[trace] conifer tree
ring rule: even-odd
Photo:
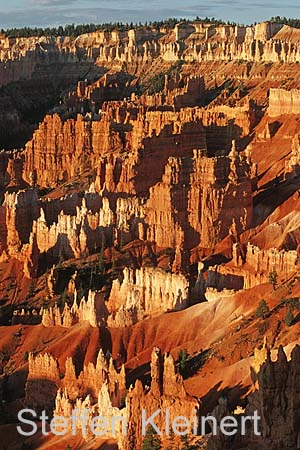
[[[157,434],[152,426],[149,426],[146,431],[145,436],[143,441],[142,450],[160,450],[161,448],[161,440],[159,436]]]

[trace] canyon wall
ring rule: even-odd
[[[53,307],[47,308],[42,308],[38,314],[19,311],[14,311],[14,323],[41,323],[46,327],[60,326],[68,328],[78,323],[88,322],[93,328],[106,323],[110,327],[123,327],[131,325],[154,314],[161,314],[167,311],[186,309],[189,303],[189,282],[182,274],[173,274],[158,268],[147,267],[139,269],[124,268],[122,282],[114,278],[108,300],[105,303],[102,294],[90,291],[87,300],[83,297],[78,306],[77,293],[75,289],[73,305],[70,307],[66,302],[62,310],[57,304]]]
[[[233,259],[231,263],[224,265],[212,266],[208,269],[206,284],[209,287],[214,287],[219,290],[226,289],[233,289],[237,290],[244,289],[250,289],[258,285],[269,282],[269,273],[275,271],[282,279],[287,279],[289,275],[295,272],[298,266],[298,252],[294,250],[287,251],[274,248],[264,250],[257,247],[248,242],[246,247],[242,249],[240,243],[233,244]]]
[[[95,299],[96,293],[89,290],[87,301],[83,296],[78,306],[77,299],[77,293],[75,290],[73,304],[70,308],[66,302],[62,311],[60,309],[57,305],[48,309],[42,309],[40,313],[42,317],[42,324],[46,327],[57,326],[70,327],[78,323],[87,322],[93,327],[98,327],[97,309],[95,303]],[[99,304],[98,306],[98,312],[99,310]]]
[[[174,29],[129,30],[124,32],[114,31],[110,32],[100,31],[82,35],[76,38],[66,37],[47,37],[11,38],[3,35],[0,40],[0,86],[23,79],[32,78],[34,74],[55,66],[60,66],[61,70],[57,72],[57,77],[72,76],[77,70],[74,64],[79,63],[86,69],[98,65],[111,66],[121,68],[124,63],[132,70],[137,70],[144,65],[150,63],[156,58],[161,57],[164,61],[171,62],[180,60],[193,61],[210,61],[217,60],[226,61],[235,60],[276,62],[281,61],[292,63],[300,60],[300,53],[297,43],[299,31],[290,27],[275,23],[267,22],[248,27],[194,23],[188,24],[177,24]],[[79,79],[78,74],[75,78]]]
[[[248,133],[253,123],[253,106],[248,103],[244,107],[226,108],[207,110],[199,107],[183,109],[179,111],[151,111],[151,106],[144,108],[134,103],[110,102],[104,105],[100,117],[96,120],[78,115],[76,119],[62,120],[58,114],[46,116],[35,132],[31,141],[27,143],[23,155],[23,179],[31,185],[53,187],[84,174],[86,170],[99,168],[105,186],[110,190],[127,191],[131,188],[144,193],[144,174],[142,170],[151,153],[152,158],[157,155],[161,165],[167,162],[167,152],[172,148],[173,156],[191,155],[193,150],[206,141],[209,151],[229,151],[232,141]],[[140,154],[143,153],[144,164],[140,164]],[[131,178],[134,182],[134,187],[127,184]],[[162,175],[160,169],[157,175]],[[160,152],[163,146],[164,152]]]
[[[272,361],[270,350],[267,351],[266,357],[265,361],[260,363],[260,368],[254,379],[255,383],[257,378],[258,387],[255,392],[249,396],[249,404],[246,410],[247,414],[251,413],[256,410],[261,418],[261,424],[262,438],[256,438],[258,444],[263,443],[271,450],[277,450],[281,448],[290,449],[294,449],[299,447],[300,439],[299,429],[295,425],[299,419],[299,409],[300,399],[299,395],[298,382],[300,375],[300,349],[298,345],[293,349],[289,362],[282,347],[279,347],[276,361]]]
[[[146,409],[148,417],[158,409],[165,411],[169,409],[171,422],[178,415],[184,415],[197,425],[198,421],[197,415],[199,407],[199,401],[186,393],[181,375],[177,373],[173,358],[169,355],[162,356],[159,348],[154,348],[151,355],[151,386],[144,388],[140,380],[136,381],[135,386],[126,391],[125,374],[124,365],[119,373],[115,370],[112,360],[106,358],[100,349],[95,366],[91,363],[84,367],[81,373],[76,377],[74,364],[70,357],[66,360],[64,377],[59,376],[58,364],[52,356],[45,354],[35,358],[30,354],[28,379],[26,386],[26,404],[35,406],[38,411],[40,407],[46,408],[48,412],[53,411],[54,416],[59,415],[69,418],[74,407],[81,412],[86,408],[87,424],[97,415],[106,417],[111,424],[111,417],[125,417],[127,424],[127,435],[120,425],[115,437],[111,429],[106,430],[105,437],[113,437],[117,439],[120,449],[131,450],[141,447],[143,440],[141,425],[142,409]],[[87,442],[92,437],[90,433],[85,431],[90,427],[83,427],[79,413],[76,427]],[[161,415],[160,422],[156,424],[165,432],[165,420]],[[39,397],[42,387],[44,391],[43,397]],[[121,404],[126,394],[125,407]],[[43,403],[46,394],[48,395],[47,402]],[[55,399],[52,395],[56,391]]]
[[[86,120],[82,116],[64,121],[57,114],[46,117],[23,152],[14,152],[8,156],[4,153],[0,155],[5,200],[0,208],[0,218],[4,225],[0,231],[2,259],[13,257],[23,262],[25,275],[29,278],[36,275],[41,262],[49,268],[63,256],[68,259],[86,257],[101,247],[101,243],[127,243],[135,239],[148,240],[162,247],[172,247],[176,252],[176,259],[172,268],[173,272],[184,271],[187,266],[190,249],[198,245],[205,248],[210,247],[226,236],[234,221],[237,232],[246,231],[252,219],[252,189],[255,176],[252,163],[248,157],[241,156],[236,150],[233,137],[243,136],[253,124],[253,106],[249,103],[241,107],[220,109],[184,108],[179,111],[156,111],[133,104],[128,106],[119,102],[103,104],[103,114],[99,120]],[[41,188],[61,186],[64,192],[66,183],[76,189],[80,179],[82,195],[77,192],[54,198],[46,196],[39,198],[38,193]],[[29,205],[33,205],[29,217],[27,213]]]
[[[271,351],[265,340],[262,349],[255,349],[255,354],[251,363],[251,375],[253,392],[248,395],[246,408],[235,412],[238,423],[240,422],[240,416],[252,416],[256,413],[259,418],[256,430],[254,431],[253,423],[246,424],[244,436],[237,434],[232,441],[221,433],[209,438],[209,449],[213,450],[237,448],[250,445],[254,448],[269,449],[267,450],[294,449],[299,448],[300,434],[297,425],[299,418],[299,395],[298,382],[300,374],[300,348],[297,344],[292,351],[289,361],[282,346],[277,349],[277,359],[271,358]],[[226,399],[221,397],[218,405],[213,411],[212,415],[220,420],[230,414]]]
[[[55,397],[60,383],[60,372],[57,360],[51,355],[47,353],[38,355],[36,357],[30,352],[28,361],[29,363],[27,380],[25,390],[25,404],[29,407],[31,407],[37,411],[45,409],[49,411],[53,409]]]
[[[278,250],[275,248],[264,250],[248,243],[246,250],[246,256],[244,270],[239,256],[238,246],[234,246],[233,259],[237,266],[240,266],[243,272],[244,282],[244,288],[247,289],[259,284],[268,282],[270,272],[274,271],[285,279],[292,273],[295,272],[298,261],[298,255],[297,251],[291,250],[292,251]]]
[[[111,315],[108,321],[109,326],[116,327],[121,327],[130,325],[136,321],[142,320],[146,316],[150,316],[156,313],[162,313],[167,311],[184,309],[188,306],[189,286],[188,282],[184,275],[168,273],[160,269],[147,267],[135,270],[126,267],[123,272],[123,279],[121,283],[118,279],[114,280],[107,305],[107,309]]]
[[[35,325],[41,323],[42,319],[41,315],[41,311],[36,311],[38,310],[34,309],[31,311],[27,311],[23,308],[20,310],[14,310],[13,313],[12,321],[12,325],[20,324],[31,325]]]
[[[110,150],[117,150],[122,148],[121,142],[118,134],[110,130],[110,123],[104,118],[101,122],[86,120],[79,114],[77,120],[69,119],[64,124],[57,114],[55,115],[46,117],[34,135],[32,141],[26,143],[24,167],[24,178],[29,182],[33,183],[33,181],[43,186],[55,186],[59,181],[63,182],[83,172],[88,167],[93,167],[95,155],[99,155],[100,151],[104,153]]]
[[[125,445],[125,450],[133,450],[141,447],[143,440],[141,426],[141,420],[143,407],[147,411],[147,415],[151,414],[159,409],[162,411],[169,409],[170,417],[170,422],[178,415],[187,417],[191,423],[198,423],[197,413],[199,409],[199,401],[195,398],[190,396],[186,393],[181,375],[176,371],[173,358],[169,355],[162,356],[160,350],[154,347],[151,357],[151,384],[149,388],[144,389],[140,380],[137,380],[135,386],[129,390],[126,399],[126,405],[128,421],[128,433]],[[166,435],[166,422],[163,414],[158,416],[157,425],[162,431],[162,435]]]
[[[149,107],[154,107],[159,108],[165,106],[171,106],[178,110],[182,108],[197,106],[203,106],[205,99],[205,86],[204,77],[200,76],[188,77],[186,78],[179,75],[173,77],[169,79],[167,75],[165,77],[165,85],[163,91],[152,95],[144,94],[139,97],[139,104]],[[136,96],[132,95],[131,100],[135,102]]]
[[[236,151],[233,143],[233,147],[228,157],[219,157],[209,158],[201,152],[196,153],[194,159],[194,169],[191,175],[191,189],[189,195],[189,203],[188,209],[190,213],[190,222],[195,231],[199,233],[200,237],[200,244],[204,247],[210,247],[227,235],[232,225],[238,233],[249,228],[252,221],[253,214],[251,172],[251,163],[245,158],[240,156]]]
[[[97,401],[99,393],[104,384],[106,385],[110,398],[114,405],[119,405],[126,391],[125,369],[123,365],[120,370],[116,370],[111,355],[104,355],[100,348],[95,365],[91,362],[83,366],[82,370],[76,376],[75,363],[71,357],[67,357],[64,368],[60,367],[58,361],[51,355],[47,353],[36,356],[29,354],[29,364],[28,375],[25,389],[26,399],[25,397],[26,404],[38,409],[43,408],[49,412],[53,411],[56,397],[59,391],[66,393],[69,399],[74,402],[80,398],[84,398],[88,395],[92,402]]]
[[[82,40],[66,37],[45,37],[13,38],[5,36],[0,38],[0,86],[21,80],[30,79],[34,77],[38,78],[41,73],[53,74],[56,66],[56,74],[57,79],[68,77],[72,79],[78,79],[78,72],[86,73],[87,69],[91,67],[95,59],[91,54],[91,49],[92,43],[84,49]],[[81,68],[77,67],[79,62],[81,62]],[[57,70],[58,66],[61,70]]]
[[[277,62],[281,60],[289,62],[299,61],[300,56],[297,44],[297,34],[298,30],[276,23],[265,22],[254,26],[247,27],[196,23],[175,25],[174,30],[162,30],[160,35],[157,30],[147,31],[147,38],[139,36],[134,39],[126,39],[127,33],[119,33],[117,38],[107,33],[105,42],[100,44],[97,62],[104,64],[115,64],[126,63],[130,66],[135,60],[145,64],[160,55],[163,60],[173,62],[181,59],[188,61],[236,60],[257,61],[270,61]]]
[[[271,88],[269,92],[269,106],[267,112],[270,117],[275,117],[288,114],[300,114],[300,91],[295,89],[290,90]]]
[[[292,177],[293,178],[297,178],[300,174],[300,135],[296,134],[293,139],[292,141],[291,152],[290,156],[285,163],[285,177],[288,178]]]

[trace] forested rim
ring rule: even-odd
[[[150,21],[135,23],[112,22],[99,24],[81,24],[79,25],[71,24],[63,26],[42,28],[43,27],[27,27],[19,28],[1,29],[0,33],[10,37],[57,36],[65,36],[76,37],[83,34],[94,32],[98,30],[109,31],[117,30],[118,31],[127,31],[131,29],[153,29],[164,27],[171,29],[178,23],[183,23],[199,22],[218,25],[238,25],[234,22],[225,22],[219,19],[205,17],[204,19],[198,16],[194,19],[178,18],[171,18],[160,21]],[[282,18],[287,24],[294,23],[290,26],[296,26],[300,28],[300,20],[296,19],[290,19]],[[271,19],[274,22],[280,21],[279,16]]]

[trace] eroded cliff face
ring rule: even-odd
[[[123,63],[133,66],[146,64],[159,56],[166,61],[175,61],[181,58],[188,61],[243,59],[251,61],[276,61],[282,60],[292,62],[299,60],[299,52],[296,44],[298,29],[290,33],[291,28],[280,24],[266,22],[249,27],[197,23],[187,24],[177,24],[174,29],[129,30],[124,32],[114,31],[110,32],[100,31],[80,36],[76,38],[47,38],[15,39],[3,38],[1,42],[2,58],[9,56],[12,60],[22,57],[30,61],[45,54],[46,59],[54,58],[70,62],[81,60],[93,61],[98,63],[119,66]],[[31,69],[29,64],[27,71]]]
[[[265,338],[262,348],[255,349],[250,368],[252,384],[252,391],[247,398],[247,404],[245,408],[240,407],[236,408],[234,413],[238,423],[241,421],[241,417],[257,415],[258,419],[255,429],[249,423],[245,427],[245,435],[236,434],[234,438],[230,439],[220,432],[209,438],[208,449],[213,450],[236,448],[242,448],[243,444],[263,449],[278,450],[282,448],[295,449],[299,447],[299,431],[297,427],[298,419],[299,395],[297,387],[297,381],[299,377],[300,350],[298,345],[288,352],[281,346],[276,350],[271,350]],[[220,397],[218,404],[211,414],[219,420],[230,414],[230,408],[226,397]],[[286,353],[290,353],[289,360]]]
[[[76,120],[70,119],[64,122],[58,115],[47,116],[22,153],[13,154],[8,163],[3,155],[3,170],[7,167],[3,183],[7,191],[14,186],[14,192],[5,194],[7,198],[2,207],[6,216],[3,237],[3,251],[23,261],[26,275],[37,273],[39,262],[43,259],[49,268],[62,255],[66,258],[81,258],[89,255],[104,242],[126,243],[136,239],[154,242],[160,247],[173,248],[177,254],[172,268],[174,272],[186,271],[190,250],[194,247],[209,248],[225,237],[234,222],[238,233],[249,229],[252,219],[252,190],[256,172],[249,158],[239,155],[231,138],[244,134],[251,125],[252,105],[248,105],[241,109],[246,116],[245,129],[232,127],[233,122],[239,120],[241,113],[240,107],[209,111],[202,108],[183,108],[178,111],[158,111],[136,106],[129,106],[128,110],[117,102],[104,106],[100,120],[88,120],[79,115]],[[75,194],[67,194],[58,200],[47,196],[38,200],[36,187],[66,185],[65,192],[73,185]],[[29,197],[24,209],[31,202],[34,206],[31,213],[32,221],[24,220],[19,226],[15,220],[12,205],[20,213],[22,195]],[[77,195],[76,183],[84,181],[84,197]],[[32,189],[21,191],[17,195],[17,188],[23,185],[32,185]],[[215,135],[212,131],[220,129],[224,133]],[[229,152],[228,156],[221,156],[222,152]],[[213,149],[219,156],[212,157]],[[26,232],[18,228],[27,226]]]
[[[77,377],[72,358],[66,358],[64,376],[61,376],[57,360],[47,353],[36,358],[29,354],[29,372],[26,385],[26,403],[38,409],[44,408],[52,415],[58,415],[69,418],[73,409],[77,409],[78,417],[76,428],[85,440],[89,441],[92,437],[89,427],[91,421],[96,415],[105,416],[110,423],[113,417],[125,417],[127,434],[121,422],[116,430],[106,429],[105,438],[113,437],[117,439],[120,449],[128,450],[141,447],[144,438],[142,434],[142,409],[146,410],[149,416],[158,409],[164,411],[169,410],[171,420],[180,415],[184,415],[197,425],[199,405],[198,400],[188,395],[185,390],[182,378],[177,372],[172,356],[168,355],[163,356],[158,348],[154,348],[151,355],[151,380],[150,387],[143,387],[141,381],[137,381],[134,387],[126,391],[126,379],[124,365],[119,372],[115,368],[112,358],[103,354],[102,350],[99,351],[96,364],[88,363]],[[80,418],[80,413],[85,409],[87,421],[85,428]],[[161,416],[157,422],[158,427],[164,431],[165,419]],[[126,394],[126,401],[125,406],[122,405]],[[43,403],[47,394],[47,402]],[[43,396],[39,395],[43,390]]]
[[[279,347],[277,356],[277,360],[272,360],[270,350],[268,350],[265,356],[265,360],[261,361],[260,368],[255,376],[253,372],[253,382],[257,381],[258,386],[256,391],[249,396],[249,404],[247,408],[247,413],[256,410],[261,418],[261,438],[256,438],[256,441],[273,450],[281,448],[292,449],[299,447],[299,429],[295,425],[298,421],[299,398],[298,385],[300,366],[300,350],[298,344],[291,352],[290,360],[288,360],[283,347]]]
[[[87,78],[91,81],[104,73],[104,69],[94,65],[94,61],[86,55],[86,58],[76,49],[76,45],[72,45],[69,39],[49,37],[13,38],[1,36],[0,43],[0,148],[11,149],[23,147],[28,140],[32,137],[32,133],[48,111],[56,106],[59,98],[63,97],[65,91],[69,90],[81,79]]]
[[[75,289],[73,303],[70,307],[67,302],[62,309],[57,304],[49,308],[43,308],[39,311],[28,312],[15,310],[14,315],[14,323],[41,323],[46,327],[53,327],[60,326],[68,328],[80,323],[87,322],[93,327],[108,326],[113,328],[126,327],[143,320],[144,318],[170,311],[178,311],[188,307],[190,298],[189,283],[186,277],[181,274],[176,274],[157,268],[144,267],[136,270],[128,268],[123,269],[123,279],[120,283],[118,278],[113,280],[109,298],[105,301],[100,292],[89,291],[87,300],[83,297],[78,304],[77,293]]]
[[[121,143],[117,134],[113,132],[110,133],[110,125],[107,119],[100,122],[85,121],[82,116],[78,116],[77,120],[69,120],[63,123],[58,115],[47,116],[34,135],[33,140],[26,145],[24,167],[24,178],[32,182],[32,179],[41,186],[54,186],[61,182],[66,181],[78,174],[83,173],[87,167],[93,167],[93,159],[100,151],[104,153],[113,148],[116,150],[122,148]]]
[[[194,160],[194,169],[191,179],[191,187],[189,205],[191,225],[200,234],[200,246],[207,247],[212,246],[227,235],[232,226],[237,234],[249,228],[252,221],[253,214],[252,191],[252,166],[250,162],[247,158],[243,158],[235,151],[235,143],[233,143],[233,147],[228,157],[208,158],[200,154],[196,154]],[[206,214],[211,210],[214,214]]]
[[[77,323],[87,322],[93,327],[98,327],[98,315],[99,307],[98,310],[95,304],[95,299],[96,293],[89,290],[87,301],[83,296],[78,306],[77,299],[77,293],[75,290],[73,304],[70,308],[66,302],[62,311],[60,309],[57,305],[48,309],[43,309],[40,311],[41,319],[42,324],[46,327],[61,326],[69,328]]]
[[[221,157],[213,159],[195,153],[195,157],[169,158],[161,181],[150,188],[148,201],[138,196],[119,197],[116,203],[112,194],[91,193],[86,192],[83,199],[76,196],[67,196],[59,202],[55,200],[39,200],[36,191],[32,189],[11,194],[7,193],[2,208],[5,225],[3,231],[2,256],[7,255],[23,261],[30,261],[31,268],[26,269],[26,273],[33,277],[37,272],[39,261],[43,257],[49,268],[62,255],[66,258],[82,258],[95,252],[95,248],[100,248],[102,242],[113,242],[116,237],[118,244],[129,242],[134,238],[154,242],[161,247],[173,248],[178,254],[173,268],[174,272],[184,270],[188,261],[188,253],[194,246],[211,247],[227,235],[232,224],[236,225],[237,232],[242,232],[249,228],[252,218],[252,184],[249,164],[237,157]],[[223,179],[219,179],[218,170],[224,173]],[[28,204],[32,214],[28,217]]]
[[[112,287],[108,301],[107,306],[108,311],[111,315],[108,320],[109,326],[116,327],[124,327],[143,319],[144,317],[169,311],[183,309],[188,306],[189,290],[189,284],[187,279],[181,274],[176,274],[168,273],[160,269],[150,268],[147,267],[136,270],[125,268],[123,272],[123,279],[121,284],[118,279],[113,281]]]
[[[29,357],[29,365],[28,374],[25,391],[25,403],[38,411],[46,408],[51,411],[53,407],[56,393],[60,383],[60,373],[58,363],[53,356],[47,353],[43,355],[39,355],[35,358],[30,352]]]
[[[270,273],[274,272],[282,277],[282,281],[286,279],[298,269],[299,259],[298,252],[294,250],[288,251],[272,248],[264,250],[257,247],[249,243],[244,247],[237,243],[233,244],[232,254],[233,258],[229,264],[218,266],[214,266],[209,268],[207,280],[207,285],[211,287],[215,287],[219,290],[226,289],[248,289],[269,282]]]
[[[140,51],[154,39],[159,53],[162,47],[166,60],[176,51],[177,42],[184,41],[187,47],[180,45],[182,56],[186,61],[186,69],[170,78],[166,76],[163,91],[153,95],[132,95],[130,99],[112,101],[109,96],[114,86],[119,96],[123,89],[132,87],[132,77],[122,72],[112,71],[92,84],[88,80],[78,83],[76,91],[69,94],[66,111],[46,116],[23,151],[0,154],[1,185],[6,191],[1,210],[1,259],[14,257],[23,264],[26,278],[36,277],[40,270],[47,270],[61,258],[86,258],[100,249],[103,242],[106,246],[127,244],[136,239],[153,242],[161,248],[172,248],[175,253],[170,269],[176,273],[187,272],[190,261],[197,262],[203,253],[209,254],[220,241],[229,237],[236,244],[238,235],[247,231],[254,222],[253,197],[257,179],[256,146],[273,139],[277,132],[276,122],[268,119],[264,130],[255,129],[261,115],[256,105],[257,97],[249,88],[240,87],[232,94],[226,85],[220,91],[220,78],[226,79],[225,66],[220,63],[214,80],[206,74],[209,55],[218,53],[220,59],[226,59],[227,46],[237,40],[237,46],[232,46],[233,59],[240,57],[240,47],[251,42],[260,47],[261,55],[273,39],[285,41],[295,40],[295,30],[288,36],[286,28],[276,24],[264,23],[251,28],[196,24],[186,27],[179,24],[173,31],[157,30],[104,33],[100,32],[73,39],[33,38],[29,41],[2,39],[3,56],[13,60],[47,53],[46,64],[51,63],[52,57],[69,64],[80,59],[92,63],[104,57],[110,59],[113,51],[115,63],[120,57],[124,62],[134,52],[138,65]],[[289,98],[284,108],[291,112],[297,92],[270,88],[268,115],[277,115],[278,93]],[[291,156],[285,161],[285,176],[297,177],[298,145],[294,137]],[[262,271],[255,264],[254,275],[241,274],[246,280],[243,286],[249,287],[267,278],[268,262]],[[191,45],[198,47],[204,75],[196,75],[189,65]],[[265,66],[247,67],[252,81],[269,74]],[[68,119],[68,114],[79,110],[86,99],[91,112]],[[52,195],[39,198],[38,188],[61,188]],[[19,220],[29,204],[34,204],[29,218]],[[244,67],[236,68],[235,78],[245,80]],[[254,131],[253,139],[244,152],[240,151],[252,137]],[[151,52],[141,58],[156,58]],[[248,62],[253,52],[248,52]],[[240,286],[239,278],[234,287]],[[96,112],[96,105],[102,109]]]
[[[191,24],[177,24],[174,29],[131,30],[124,32],[109,32],[99,31],[74,38],[68,37],[49,37],[11,38],[7,36],[0,36],[0,86],[8,86],[8,91],[1,93],[0,115],[1,119],[0,132],[0,145],[10,149],[21,146],[29,139],[38,122],[49,109],[63,113],[67,117],[79,113],[85,114],[87,102],[92,115],[97,115],[104,102],[108,100],[120,100],[137,92],[132,83],[131,74],[148,78],[154,64],[156,71],[166,72],[172,64],[180,62],[201,64],[210,62],[225,63],[234,61],[242,64],[238,75],[239,79],[248,79],[251,69],[251,65],[262,64],[260,68],[254,67],[255,79],[267,74],[269,70],[268,64],[281,62],[289,64],[298,63],[300,58],[297,43],[299,36],[299,30],[289,27],[267,22],[250,27],[231,26],[195,23]],[[197,73],[187,80],[174,76],[172,83],[168,82],[166,92],[153,96],[143,95],[140,99],[140,104],[156,107],[170,105],[179,108],[205,104],[205,78]],[[66,109],[56,103],[66,90],[71,90],[72,83],[78,83],[76,91],[70,91],[64,100]],[[111,73],[101,78],[107,69],[122,72],[121,76]],[[285,96],[284,102],[287,107],[290,102]],[[58,171],[58,176],[63,178],[63,172]]]
[[[269,102],[268,113],[270,117],[275,117],[287,114],[299,114],[300,108],[300,91],[295,89],[293,90],[278,89],[272,88],[269,94]]]
[[[31,79],[34,73],[40,70],[46,70],[51,65],[57,64],[62,66],[62,72],[58,73],[58,77],[64,77],[64,71],[69,71],[69,75],[72,71],[77,71],[74,64],[82,60],[88,63],[94,59],[90,56],[88,48],[83,48],[83,42],[79,39],[71,39],[67,37],[47,37],[11,38],[6,36],[0,37],[0,86],[23,79]],[[81,57],[79,48],[82,49],[83,54]]]
[[[76,119],[70,119],[63,122],[57,114],[47,116],[34,134],[33,139],[27,143],[24,153],[23,179],[32,185],[54,187],[77,176],[83,175],[88,170],[99,168],[99,174],[108,190],[125,191],[129,193],[131,188],[146,195],[149,184],[145,186],[145,166],[148,162],[148,158],[157,158],[157,162],[162,168],[152,175],[161,178],[163,167],[170,153],[176,156],[191,155],[193,150],[202,146],[208,146],[211,151],[229,150],[232,140],[247,134],[252,124],[252,107],[249,103],[243,107],[208,111],[198,107],[194,109],[182,109],[178,112],[172,111],[151,111],[151,105],[144,108],[136,104],[113,102],[104,105],[100,117],[96,120],[78,115]],[[134,185],[129,184],[132,179]]]
[[[28,375],[25,390],[26,395],[25,402],[33,408],[44,409],[52,413],[56,398],[57,415],[62,393],[71,401],[75,403],[79,399],[89,398],[91,402],[95,402],[98,398],[100,392],[105,384],[112,402],[115,406],[119,406],[126,391],[125,369],[123,365],[120,370],[116,370],[112,359],[110,355],[104,355],[100,348],[95,365],[91,362],[84,366],[81,372],[77,375],[72,357],[67,357],[65,363],[65,367],[60,367],[58,360],[51,355],[46,353],[36,357],[32,354],[29,354],[29,364]]]
[[[1,78],[2,83],[19,80],[22,76],[29,79],[38,64],[47,64],[54,62],[69,64],[76,62],[89,62],[119,66],[123,63],[133,66],[145,65],[159,56],[166,61],[174,61],[181,59],[188,61],[244,59],[250,61],[272,61],[276,62],[280,60],[291,62],[299,61],[299,53],[297,45],[298,30],[275,23],[267,22],[245,27],[241,26],[219,25],[199,23],[184,24],[177,24],[174,29],[160,29],[117,31],[108,32],[102,31],[82,35],[76,38],[64,37],[55,38],[51,37],[11,38],[2,35],[0,42]]]
[[[69,78],[75,84],[42,120],[23,149],[0,153],[0,319],[5,328],[0,361],[8,391],[8,410],[23,388],[12,394],[15,380],[25,372],[25,352],[29,352],[29,372],[25,390],[26,405],[68,416],[72,408],[90,408],[88,421],[98,414],[111,417],[125,415],[129,424],[127,440],[117,433],[118,448],[126,450],[140,448],[142,441],[140,422],[141,409],[170,408],[171,416],[182,415],[192,418],[200,403],[186,391],[203,397],[218,417],[228,413],[231,405],[221,398],[216,402],[222,387],[229,387],[241,401],[247,388],[248,367],[254,350],[266,332],[276,342],[298,341],[296,318],[287,330],[281,306],[300,297],[298,280],[300,235],[299,178],[299,139],[297,62],[299,58],[298,30],[267,22],[249,28],[196,23],[178,25],[172,30],[131,30],[127,32],[98,32],[76,38],[0,39],[0,80],[11,88],[10,81],[28,77],[28,91],[38,72],[48,81],[53,64],[62,69],[59,78]],[[255,391],[248,407],[258,406],[264,419],[265,443],[282,450],[280,425],[291,449],[299,439],[293,424],[297,419],[297,349],[288,363],[280,352],[278,363],[271,362],[265,347],[254,354]],[[184,383],[171,356],[154,351],[151,358],[151,383],[147,383],[150,349],[161,344],[174,355],[186,348],[189,353]],[[264,297],[271,311],[264,323],[256,317],[256,308]],[[150,95],[147,87],[155,74],[160,74],[161,90]],[[270,272],[277,273],[278,289],[270,285]],[[217,449],[230,447],[230,442],[216,438]],[[15,117],[7,107],[7,121]],[[88,71],[88,78],[83,80],[81,70]],[[4,116],[7,103],[1,103]],[[114,437],[109,429],[106,439]],[[79,420],[78,429],[85,433]]]
[[[132,450],[141,446],[143,441],[141,424],[142,410],[144,409],[151,414],[160,409],[163,411],[169,410],[170,416],[170,422],[179,415],[183,415],[189,419],[191,424],[198,423],[197,415],[199,408],[199,401],[186,393],[181,375],[176,372],[172,356],[168,355],[162,356],[158,348],[154,348],[151,357],[151,385],[145,389],[139,379],[136,383],[134,388],[130,389],[126,398],[126,406],[128,421],[128,435],[124,447],[127,450]],[[163,414],[158,417],[157,424],[163,435],[166,436],[166,422]]]
[[[290,158],[286,161],[285,168],[285,176],[287,177],[291,177],[296,178],[299,176],[300,172],[300,147],[299,136],[300,135],[296,134],[293,139],[291,149],[291,153]]]

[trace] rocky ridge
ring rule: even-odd
[[[191,418],[195,409],[210,409],[219,417],[233,410],[251,389],[247,409],[257,407],[262,414],[264,435],[258,443],[250,433],[242,444],[282,449],[281,432],[292,450],[299,439],[295,428],[297,392],[297,349],[288,363],[280,349],[277,363],[272,361],[266,349],[254,351],[267,333],[275,348],[297,342],[299,283],[299,137],[297,68],[299,31],[279,24],[266,23],[247,28],[196,23],[178,25],[172,30],[131,30],[127,32],[95,33],[77,38],[2,39],[0,55],[3,86],[22,77],[33,83],[39,72],[50,74],[55,64],[64,69],[61,77],[71,75],[74,84],[61,101],[42,119],[23,149],[0,152],[0,269],[1,323],[4,329],[1,345],[0,369],[6,391],[3,407],[11,416],[15,400],[40,408],[45,404],[51,413],[67,415],[72,407],[90,408],[89,421],[95,414],[126,415],[129,425],[128,440],[117,436],[118,448],[132,449],[143,444],[137,416],[141,408],[171,407],[172,415],[184,414]],[[186,346],[187,353],[183,380],[176,370]],[[148,92],[155,73],[162,84],[156,93]],[[257,309],[263,298],[269,311],[260,318]],[[208,439],[218,450],[232,444]],[[252,387],[248,386],[250,363],[255,373]],[[150,354],[155,345],[163,348],[164,358],[157,349]],[[224,389],[229,391],[229,400],[223,400]],[[293,320],[285,319],[290,307]],[[88,70],[87,79],[82,79],[83,70]]]

